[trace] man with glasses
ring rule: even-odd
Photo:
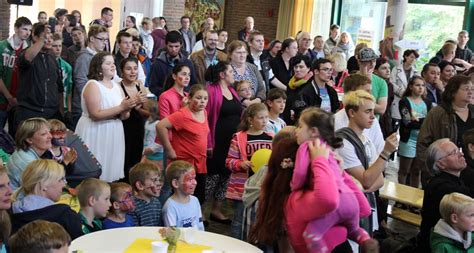
[[[318,59],[312,63],[311,67],[313,74],[313,81],[309,84],[303,87],[299,94],[297,99],[293,105],[293,109],[297,118],[302,110],[308,107],[313,106],[319,107],[325,111],[335,113],[339,109],[340,105],[337,93],[328,83],[331,79],[332,74],[333,70],[332,65],[330,61],[326,59]]]
[[[112,26],[113,15],[113,11],[112,9],[108,7],[104,7],[101,11],[101,18],[99,19],[94,20],[89,24],[92,25],[101,25],[106,27],[107,28],[111,28]],[[106,42],[104,51],[110,52],[111,47],[110,46],[110,42],[108,39]],[[109,31],[107,29],[107,38],[111,36],[109,36]]]
[[[73,90],[72,109],[72,124],[74,128],[82,113],[81,104],[81,97],[82,91],[84,87],[88,80],[89,65],[94,55],[99,52],[104,50],[105,46],[108,41],[108,31],[106,27],[99,25],[93,25],[89,28],[88,37],[88,46],[84,49],[79,52],[74,66],[73,75],[74,86]]]
[[[430,233],[433,228],[440,218],[439,206],[440,202],[444,195],[456,192],[464,194],[473,197],[474,195],[464,184],[460,178],[461,171],[465,169],[467,165],[462,152],[456,145],[447,138],[443,138],[432,143],[428,148],[426,152],[427,154],[426,165],[435,175],[429,182],[424,189],[424,196],[421,214],[422,220],[419,234],[418,235],[418,252],[430,252]]]
[[[184,55],[180,51],[182,47],[183,41],[182,34],[178,31],[171,31],[166,34],[165,41],[166,46],[165,50],[160,53],[154,61],[152,65],[150,71],[149,80],[149,88],[152,93],[158,97],[164,92],[166,78],[172,71],[175,66],[180,63],[186,65],[190,68],[191,74],[191,79],[188,87],[196,83],[196,76],[194,67],[192,62]]]
[[[298,47],[298,53],[301,54],[309,56],[312,62],[318,58],[316,53],[312,50],[310,48],[312,40],[310,34],[307,32],[301,32],[296,36]]]
[[[371,79],[372,87],[372,94],[376,100],[375,111],[377,119],[379,119],[380,115],[384,114],[387,106],[388,88],[387,84],[384,80],[373,73],[375,68],[376,60],[378,56],[373,49],[369,48],[364,48],[359,51],[358,59],[359,70],[359,74],[365,75]]]
[[[196,79],[197,83],[205,84],[206,82],[204,77],[206,70],[210,65],[214,65],[218,63],[218,61],[226,61],[227,55],[217,49],[218,35],[217,31],[213,30],[208,30],[204,35],[204,42],[205,46],[204,49],[198,51],[191,54],[190,59],[193,64],[195,68],[196,74]]]

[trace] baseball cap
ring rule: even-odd
[[[363,62],[366,61],[371,61],[376,59],[379,57],[375,52],[373,49],[369,48],[364,48],[360,50],[359,53],[358,57],[359,61]]]

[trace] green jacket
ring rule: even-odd
[[[458,234],[454,230],[454,229],[441,219],[440,220],[431,233],[430,239],[431,243],[431,253],[474,253],[474,246],[473,242],[474,237],[474,233],[470,232],[467,235],[471,237],[470,240],[464,241],[465,245],[469,245],[466,249]]]
[[[13,46],[13,37],[8,38],[8,39],[0,41],[0,51],[1,55],[0,62],[0,77],[3,81],[5,85],[10,92],[14,93],[14,97],[16,93],[16,87],[11,87],[11,84],[15,65],[17,64],[17,60],[20,54],[20,51],[17,55]],[[5,104],[7,101],[5,97],[0,92],[0,104]],[[28,43],[24,40],[22,47],[22,51],[28,48]],[[17,79],[18,84],[20,79]]]

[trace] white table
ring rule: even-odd
[[[123,228],[104,230],[79,237],[72,242],[69,248],[69,252],[72,252],[76,250],[82,250],[83,253],[117,253],[122,252],[138,238],[147,238],[159,240],[161,238],[158,232],[159,227],[130,227],[128,228]],[[235,253],[239,252],[246,253],[262,253],[262,251],[256,247],[248,243],[226,236],[209,232],[196,231],[195,236],[195,243],[197,244],[209,246],[216,250],[220,250],[226,253]]]

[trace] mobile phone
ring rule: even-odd
[[[54,17],[49,17],[48,24],[52,33],[55,33],[55,27],[57,23],[57,19]]]
[[[400,124],[400,121],[399,120],[395,120],[394,125],[393,123],[392,133],[391,131],[390,135],[397,132],[399,128]]]

